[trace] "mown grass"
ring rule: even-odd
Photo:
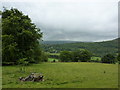
[[[118,65],[116,64],[109,64],[95,63],[91,63],[73,62],[69,62],[67,63],[43,63],[30,66],[27,66],[26,68],[26,72],[24,73],[20,72],[20,67],[18,66],[4,66],[3,69],[3,75],[2,80],[3,80],[2,84],[3,88],[117,88],[118,86]],[[43,82],[21,82],[17,79],[22,76],[26,76],[33,72],[42,73],[43,73],[45,81]]]

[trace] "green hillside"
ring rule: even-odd
[[[86,49],[90,51],[96,56],[102,56],[108,53],[116,54],[118,51],[118,39],[114,39],[114,40],[99,42],[82,42],[68,43],[63,42],[65,43],[63,44],[43,44],[43,47],[46,52],[48,52],[55,53],[55,52],[59,53],[61,51],[68,50],[69,51],[73,51],[78,49],[82,49],[80,48],[85,49]]]

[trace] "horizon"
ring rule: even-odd
[[[107,40],[99,41],[78,41],[66,40],[42,40],[43,43],[44,41],[47,42],[103,42],[110,41],[118,39],[119,38],[116,38]]]

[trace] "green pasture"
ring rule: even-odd
[[[3,66],[2,69],[2,87],[5,88],[117,88],[118,86],[118,65],[116,64],[108,64],[96,63],[78,62],[68,62],[63,63],[59,62],[53,63],[48,62],[46,63],[36,64],[29,66],[25,67],[25,72],[21,72],[20,69],[22,67],[18,66]],[[19,77],[24,76],[28,76],[31,72],[43,73],[45,81],[41,82],[20,82],[18,79]]]
[[[48,58],[48,62],[50,62],[54,61],[54,60],[58,62],[60,60],[53,58]]]
[[[47,52],[48,55],[60,55],[60,53],[51,53]]]
[[[91,57],[91,60],[96,60],[101,61],[101,58],[99,57]]]

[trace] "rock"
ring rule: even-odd
[[[19,80],[21,81],[25,81],[24,77],[20,77]]]
[[[29,76],[25,77],[20,77],[19,80],[22,81],[31,81],[35,82],[44,81],[43,76],[41,73],[31,73]]]
[[[34,80],[34,81],[38,82],[39,81],[43,81],[43,76],[37,76],[39,77],[35,77]]]

